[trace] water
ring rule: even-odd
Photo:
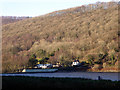
[[[31,73],[17,74],[0,74],[0,76],[25,76],[40,77],[55,77],[62,78],[60,77],[65,78],[67,77],[68,78],[86,78],[96,80],[98,80],[99,75],[102,79],[116,81],[120,81],[120,73],[116,73],[115,71],[115,73],[109,72],[56,72],[54,73]]]

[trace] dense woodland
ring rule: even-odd
[[[55,64],[58,62],[62,64],[64,66],[70,66],[74,59],[78,59],[80,62],[84,62],[88,64],[92,69],[97,68],[101,65],[103,69],[111,67],[118,68],[118,64],[119,60],[118,56],[119,52],[118,41],[118,36],[120,35],[118,31],[118,3],[116,2],[98,2],[95,4],[85,5],[78,7],[57,11],[44,15],[27,19],[15,22],[16,23],[6,24],[2,26],[2,57],[3,73],[10,72],[14,72],[18,69],[21,69],[25,67],[33,66],[37,63],[35,62],[46,63],[50,63]],[[32,64],[32,66],[30,62],[34,63]]]

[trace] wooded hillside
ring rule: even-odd
[[[59,62],[64,65],[67,66],[71,65],[71,62],[75,59],[79,59],[80,62],[84,61],[90,63],[92,63],[92,65],[99,64],[99,63],[106,66],[103,67],[117,66],[118,55],[119,51],[118,44],[118,34],[119,36],[118,29],[118,4],[115,2],[102,3],[98,2],[99,3],[93,4],[67,9],[54,12],[41,16],[27,19],[13,23],[5,25],[3,25],[2,34],[2,46],[3,72],[14,72],[14,70],[22,68],[28,64],[29,57],[33,54],[35,54],[38,59],[49,58],[47,62],[55,64],[53,63]]]

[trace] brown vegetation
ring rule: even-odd
[[[3,25],[16,22],[22,20],[29,18],[31,17],[23,16],[25,17],[21,16],[23,17],[10,16],[1,16],[2,22]]]
[[[30,57],[30,55],[35,54],[38,58],[42,58],[49,57],[49,58],[48,62],[55,63],[55,62],[59,62],[65,65],[70,65],[73,59],[77,58],[81,61],[85,61],[91,63],[89,64],[94,65],[95,63],[99,64],[103,64],[105,61],[109,66],[111,65],[115,65],[115,63],[118,59],[119,48],[118,47],[118,4],[115,2],[110,2],[106,3],[98,3],[91,5],[84,6],[53,12],[42,16],[31,18],[14,23],[3,25],[2,46],[3,46],[2,50],[3,54],[2,53],[3,59],[3,72],[8,72],[10,68],[15,69],[22,68],[23,66],[27,66],[27,63]],[[98,56],[102,54],[102,58]],[[90,57],[93,56],[94,58]]]

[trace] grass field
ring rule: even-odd
[[[50,88],[48,89],[53,88],[61,88],[59,89],[68,88],[74,89],[77,88],[75,89],[84,88],[120,88],[120,81],[116,81],[104,80],[92,80],[88,79],[76,78],[49,78],[43,77],[45,78],[37,77],[18,77],[20,76],[15,77],[11,76],[12,77],[4,76],[2,78],[2,83],[3,87],[2,85],[3,90],[6,89],[26,89],[24,88],[29,89],[33,89]]]

